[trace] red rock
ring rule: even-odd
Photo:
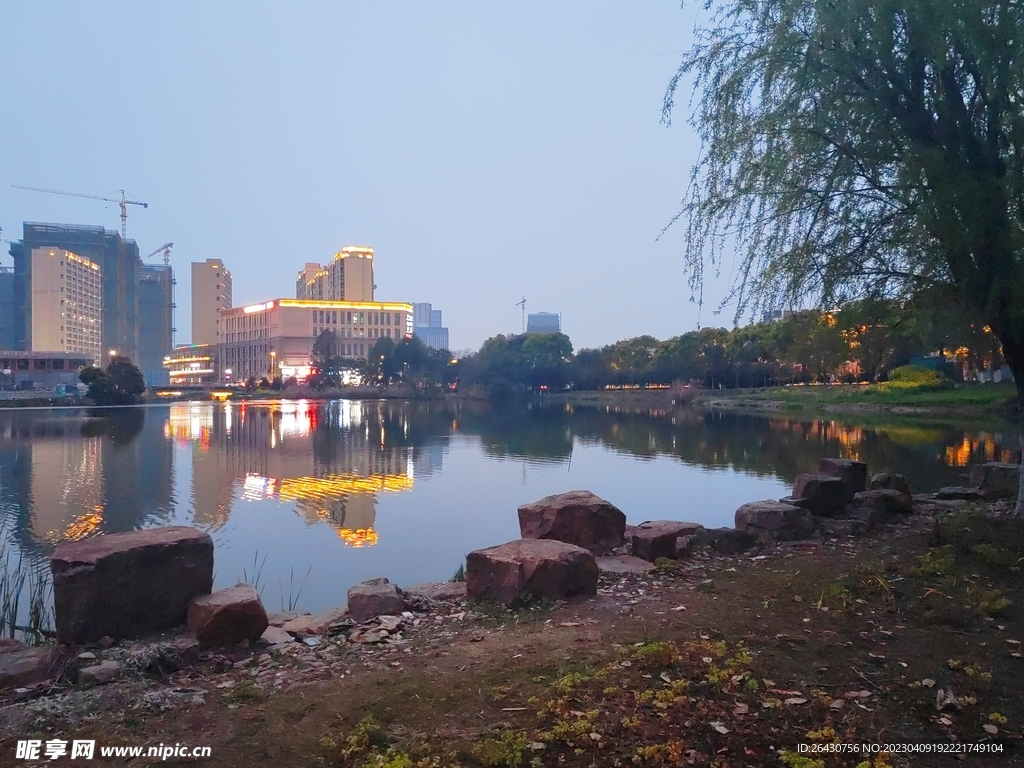
[[[705,528],[697,523],[663,520],[644,522],[635,528],[631,541],[633,555],[652,562],[661,557],[676,558],[676,541],[679,537],[694,535]]]
[[[510,606],[528,596],[539,598],[560,599],[580,595],[596,595],[598,568],[593,554],[585,548],[558,541],[541,539],[520,539],[502,545],[470,552],[466,560],[466,575],[467,595],[472,598],[485,598]]]
[[[718,528],[714,529],[706,529],[693,536],[695,546],[704,546],[723,553],[736,554],[744,552],[754,547],[758,543],[758,538],[753,532],[734,528]]]
[[[885,472],[872,475],[869,485],[869,490],[875,490],[892,489],[911,496],[911,489],[904,475]]]
[[[542,498],[538,501],[520,506],[518,510],[521,534],[524,539],[551,539],[586,548],[595,554],[605,554],[624,543],[625,515],[616,507],[587,490],[578,490]]]
[[[348,614],[352,620],[359,624],[366,622],[381,615],[398,615],[404,610],[403,592],[387,579],[382,577],[368,580],[349,589],[347,594]]]
[[[867,464],[864,462],[846,459],[834,458],[823,458],[819,464],[819,474],[841,478],[847,486],[850,495],[866,490],[867,484]]]
[[[812,536],[816,529],[813,518],[806,509],[777,501],[768,500],[745,504],[735,512],[735,528],[741,531],[751,532],[761,537],[776,541],[792,541],[806,539]]]
[[[430,600],[439,601],[451,601],[466,598],[466,587],[465,582],[428,582],[419,584],[409,588],[405,591],[414,595],[422,595]]]
[[[293,635],[297,634],[306,635],[319,635],[326,634],[329,622],[324,617],[314,616],[309,614],[305,614],[291,619],[283,623],[281,627],[284,631]]]
[[[269,625],[267,613],[255,588],[248,584],[241,583],[232,587],[195,598],[188,607],[188,625],[202,644],[209,646],[226,646],[258,640]]]
[[[12,638],[6,638],[0,637],[0,654],[11,653],[24,650],[28,648],[26,644],[19,640]]]
[[[628,555],[619,556],[604,556],[595,558],[600,573],[614,574],[618,575],[625,574],[644,574],[653,570],[654,566],[649,562],[640,558]]]
[[[137,637],[179,626],[185,619],[189,603],[194,597],[211,592],[213,577],[213,542],[209,536],[191,527],[175,526],[118,534],[108,534],[61,544],[51,557],[57,638],[62,642],[86,643],[108,635],[116,638]]]
[[[1010,463],[998,462],[989,462],[972,467],[970,475],[970,482],[972,486],[977,486],[987,499],[1002,498],[1016,498],[1019,488],[1019,465]]]
[[[872,522],[877,524],[897,515],[907,515],[913,512],[911,497],[894,489],[875,489],[855,494],[854,499],[851,505],[855,508],[865,508],[873,510],[877,516]]]
[[[842,510],[853,497],[853,493],[843,478],[828,475],[803,473],[799,475],[794,486],[792,504],[802,507],[813,514],[820,515],[830,515]]]
[[[0,654],[0,689],[20,687],[44,681],[56,675],[58,664],[58,651],[53,648],[32,647],[17,651]]]

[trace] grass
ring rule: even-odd
[[[48,570],[38,570],[31,568],[21,555],[15,556],[6,543],[5,529],[0,528],[0,636],[22,639],[33,644],[38,644],[53,636],[52,593],[52,582]]]
[[[285,601],[283,585],[280,585],[281,597],[281,608],[282,612],[292,612],[297,609],[303,586],[312,569],[312,564],[307,570],[301,581],[298,585],[298,589],[293,594],[294,584],[294,568],[290,568],[287,602]]]
[[[997,384],[961,384],[952,389],[935,389],[879,385],[858,385],[776,387],[757,391],[721,391],[709,394],[705,398],[740,400],[753,403],[762,402],[779,402],[785,405],[802,405],[810,407],[821,405],[871,404],[889,406],[922,407],[956,407],[965,406],[1001,409],[1009,407],[1017,401],[1015,386],[1008,381]]]

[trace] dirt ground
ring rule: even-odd
[[[209,744],[213,756],[201,759],[168,758],[164,765],[408,768],[435,766],[791,766],[1003,766],[1023,764],[1024,592],[1019,570],[1024,556],[1024,523],[1004,517],[1005,506],[949,505],[950,511],[915,516],[863,538],[785,546],[733,556],[704,555],[642,575],[604,577],[595,598],[513,611],[458,602],[444,605],[410,631],[406,648],[327,644],[302,663],[284,658],[278,685],[256,684],[252,665],[201,664],[160,679],[133,679],[95,689],[72,707],[71,693],[9,704],[0,709],[0,765],[16,765],[13,738],[96,739],[99,744]],[[72,764],[149,764],[146,758],[107,763],[98,757]],[[252,653],[236,648],[227,658],[241,661]]]

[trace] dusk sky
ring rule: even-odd
[[[128,232],[145,254],[172,240],[177,278],[177,343],[189,342],[189,262],[219,256],[233,273],[235,305],[294,295],[295,274],[306,261],[326,262],[344,244],[375,247],[377,298],[430,303],[443,311],[453,350],[475,349],[489,335],[521,331],[519,300],[525,294],[528,311],[558,311],[577,350],[643,334],[665,338],[694,329],[698,319],[682,266],[683,226],[655,240],[679,206],[699,145],[681,110],[669,129],[658,122],[665,88],[690,40],[696,11],[673,0],[471,2],[133,3],[9,2],[0,5],[0,148],[0,225],[5,239],[20,239],[23,220],[120,227],[118,205],[11,189],[17,184],[117,197],[120,188],[150,208],[129,207]],[[731,318],[704,309],[702,324],[731,324]],[[12,264],[4,243],[0,265]]]

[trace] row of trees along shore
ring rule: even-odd
[[[763,387],[791,383],[874,382],[884,380],[891,369],[907,364],[912,358],[937,354],[972,378],[980,371],[999,367],[1003,363],[996,337],[981,321],[970,322],[970,314],[950,304],[926,305],[888,300],[854,301],[832,312],[806,310],[787,314],[781,319],[733,328],[705,328],[661,341],[649,335],[628,339],[596,349],[582,349],[574,354],[570,339],[562,334],[495,336],[484,343],[479,351],[458,361],[459,385],[482,385],[502,389],[599,389],[611,386],[667,385],[679,381],[709,388]]]

